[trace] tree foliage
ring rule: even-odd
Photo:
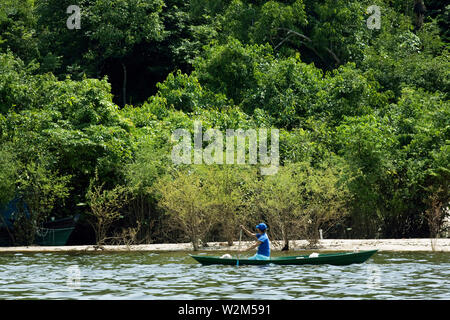
[[[80,0],[81,29],[69,30],[67,26],[69,0],[4,0],[0,5],[0,202],[2,206],[17,196],[25,197],[40,218],[87,212],[76,204],[88,202],[94,195],[106,202],[123,187],[131,195],[122,201],[111,200],[113,204],[106,210],[91,207],[90,211],[119,213],[125,217],[96,232],[104,237],[115,229],[134,230],[137,241],[181,241],[183,229],[195,246],[211,238],[233,242],[236,224],[266,220],[274,234],[287,243],[293,237],[317,238],[318,227],[337,237],[344,236],[334,222],[351,229],[354,237],[421,237],[437,234],[449,202],[449,91],[448,6],[439,1],[427,0],[425,11],[413,5],[419,1],[313,0],[256,1],[242,0],[211,1],[197,0]],[[278,128],[280,133],[280,171],[272,177],[261,177],[254,166],[212,166],[188,167],[175,165],[171,160],[172,134],[176,129],[185,129],[192,134],[195,121],[201,121],[204,130]],[[369,5],[380,6],[380,29],[368,29]],[[32,241],[32,231],[25,231],[24,242]],[[98,180],[94,187],[91,182],[97,171]]]

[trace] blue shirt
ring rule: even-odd
[[[270,244],[269,239],[266,234],[267,233],[259,234],[259,233],[255,236],[259,239],[257,240],[263,242],[259,245],[257,253],[265,256],[270,256]]]

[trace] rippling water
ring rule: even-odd
[[[137,252],[125,253],[85,253],[69,254],[65,253],[7,254],[0,255],[0,299],[339,299],[450,299],[450,253],[377,253],[365,263],[346,266],[321,265],[317,266],[278,266],[274,265],[262,266],[202,266],[189,257],[187,252],[145,253]]]

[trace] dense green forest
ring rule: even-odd
[[[196,247],[207,241],[226,241],[231,244],[238,237],[240,224],[251,226],[265,220],[272,239],[317,239],[320,228],[326,238],[397,238],[437,236],[442,229],[450,197],[450,169],[449,36],[450,6],[439,0],[276,0],[2,0],[0,6],[0,205],[19,197],[27,203],[31,217],[15,219],[15,244],[33,243],[34,229],[47,219],[81,213],[81,219],[71,239],[72,244],[139,243],[192,241]],[[171,161],[172,133],[181,127],[193,131],[194,121],[201,121],[203,128],[232,129],[279,128],[280,169],[276,175],[262,176],[257,165],[178,165]],[[69,28],[73,13],[66,8],[77,4],[81,14],[79,27]],[[380,15],[368,7],[378,6]]]

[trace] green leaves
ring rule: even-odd
[[[167,212],[178,227],[182,228],[183,232],[188,236],[193,245],[195,251],[199,248],[199,240],[203,240],[205,235],[208,231],[214,221],[212,217],[212,212],[208,210],[207,204],[209,200],[206,193],[202,187],[203,183],[200,175],[194,170],[185,171],[173,171],[173,176],[167,176],[160,180],[155,186],[158,191],[160,198],[158,202],[160,207]]]
[[[87,18],[86,27],[90,29],[89,38],[97,43],[103,57],[124,58],[135,45],[144,41],[161,40],[162,36],[163,26],[159,16],[163,6],[163,1],[159,0],[115,0],[111,1],[101,0],[96,0],[92,5],[84,7],[85,13],[84,13]]]
[[[35,8],[34,1],[32,0],[4,0],[0,5],[0,28],[1,32],[0,37],[0,52],[4,53],[10,50],[27,62],[31,61],[39,57],[38,45],[39,45],[34,28],[37,19],[33,12]]]
[[[245,96],[246,91],[256,86],[256,70],[262,64],[270,62],[273,58],[271,55],[272,51],[270,46],[244,45],[236,39],[230,38],[226,44],[222,45],[215,43],[208,48],[203,57],[199,58],[195,65],[196,70],[195,74],[198,78],[201,84],[214,92],[219,92],[223,93],[236,104],[241,103]]]
[[[291,219],[304,221],[299,217],[328,217],[322,209],[329,202],[340,208],[342,203],[333,199],[352,199],[342,208],[352,213],[348,221],[359,236],[374,236],[378,231],[385,236],[424,236],[426,229],[421,216],[430,205],[428,199],[448,202],[449,158],[449,60],[445,31],[439,30],[446,12],[432,9],[420,30],[413,31],[410,4],[401,1],[315,0],[262,1],[144,0],[79,0],[82,16],[81,30],[68,30],[66,26],[68,0],[4,1],[0,6],[0,174],[0,202],[9,201],[27,171],[32,173],[36,184],[28,187],[39,191],[45,204],[52,178],[61,192],[53,199],[68,198],[67,211],[84,200],[92,175],[97,172],[107,191],[124,184],[139,199],[130,204],[138,208],[135,220],[153,219],[150,213],[176,210],[176,216],[191,217],[199,229],[189,231],[195,239],[210,224],[201,222],[211,213],[204,208],[226,212],[233,228],[235,220],[230,212],[244,210],[240,205],[264,188],[264,195],[255,205],[260,211],[247,212],[251,219],[262,218],[261,214],[279,216],[281,207]],[[280,144],[282,172],[274,177],[261,180],[250,172],[231,169],[238,179],[231,178],[223,168],[195,169],[192,173],[181,171],[166,182],[191,194],[201,191],[216,199],[210,202],[206,196],[192,205],[202,213],[184,208],[191,199],[177,200],[178,192],[163,189],[178,206],[174,208],[168,203],[157,210],[155,185],[174,168],[170,160],[171,134],[177,128],[192,129],[194,120],[202,121],[204,128],[239,129],[278,127],[281,133]],[[381,30],[367,29],[367,7],[372,4],[381,6]],[[350,194],[340,190],[337,177],[343,177]],[[300,216],[286,209],[293,203],[304,212]],[[228,184],[240,186],[226,197]],[[113,99],[119,99],[124,106],[120,110]],[[307,230],[317,230],[317,225],[308,224]],[[255,178],[252,190],[247,181]],[[149,227],[152,221],[141,221]],[[61,191],[67,187],[69,196]],[[440,7],[433,2],[430,8]]]
[[[104,183],[100,183],[96,172],[94,177],[91,181],[88,189],[86,195],[91,210],[89,213],[91,216],[91,222],[94,227],[96,235],[96,241],[98,245],[104,244],[107,239],[109,229],[112,223],[122,218],[121,212],[120,210],[129,202],[129,191],[126,187],[119,185],[116,186],[111,190],[104,188]]]
[[[448,171],[439,169],[449,165],[447,157],[442,154],[447,148],[449,138],[448,127],[448,105],[441,94],[432,94],[409,88],[403,90],[399,103],[391,106],[385,117],[378,114],[356,117],[346,118],[343,124],[336,129],[342,154],[350,166],[352,181],[349,185],[355,197],[354,220],[364,219],[369,233],[379,228],[385,233],[406,235],[413,227],[420,228],[422,223],[420,216],[427,206],[429,188],[448,190]],[[448,201],[448,194],[440,200]]]
[[[257,108],[263,109],[276,119],[274,125],[290,129],[299,125],[305,117],[311,115],[315,101],[315,96],[321,88],[322,84],[322,72],[311,65],[307,65],[296,59],[292,58],[274,60],[273,61],[258,65],[255,73],[256,85],[248,91],[241,105],[244,110],[251,114]]]
[[[278,2],[280,1],[269,1],[264,3],[259,10],[259,14],[256,18],[250,32],[252,40],[257,43],[264,43],[268,42],[274,47],[278,44],[277,37],[281,30],[290,29],[297,30],[308,23],[304,5],[302,0],[297,0],[288,5]]]
[[[81,81],[75,81],[68,79],[61,81],[50,75],[35,75],[19,60],[14,59],[11,54],[0,55],[5,64],[1,67],[4,71],[0,73],[0,97],[4,97],[1,104],[6,115],[1,120],[1,144],[9,144],[14,151],[15,158],[21,165],[20,173],[37,170],[32,182],[25,179],[12,181],[13,185],[26,185],[25,189],[42,188],[39,180],[42,176],[42,185],[57,187],[62,191],[64,186],[72,190],[74,196],[69,201],[83,200],[84,194],[83,188],[87,187],[89,177],[97,168],[103,177],[108,176],[114,181],[124,163],[130,162],[132,155],[132,138],[130,134],[130,123],[124,120],[111,100],[110,86],[106,80],[85,79]],[[57,191],[41,190],[33,201],[35,210],[50,212],[53,207],[51,199],[68,197],[68,193],[52,196],[50,200],[46,200],[46,193]],[[46,158],[44,167],[36,167],[35,163],[39,163]],[[71,176],[70,180],[57,182],[65,176]],[[37,201],[46,201],[39,206]],[[39,183],[38,187],[34,185],[28,183]]]
[[[6,144],[2,144],[0,148],[0,210],[11,200],[15,197],[15,181],[17,177],[18,167],[14,154],[10,147]]]
[[[276,175],[264,177],[261,181],[254,181],[255,194],[251,204],[260,210],[271,228],[271,232],[288,245],[288,240],[302,238],[307,238],[313,245],[317,241],[319,228],[330,227],[335,222],[345,216],[346,212],[345,206],[350,196],[346,186],[339,177],[341,171],[330,162],[314,167],[307,161],[301,161],[294,163],[288,163],[283,166]]]
[[[162,83],[157,84],[159,91],[157,95],[163,97],[166,108],[171,109],[180,110],[188,113],[191,112],[198,112],[202,109],[221,109],[227,106],[228,102],[224,95],[216,94],[201,86],[198,79],[193,75],[182,74],[180,70],[176,74],[172,73],[168,75],[167,79]]]

